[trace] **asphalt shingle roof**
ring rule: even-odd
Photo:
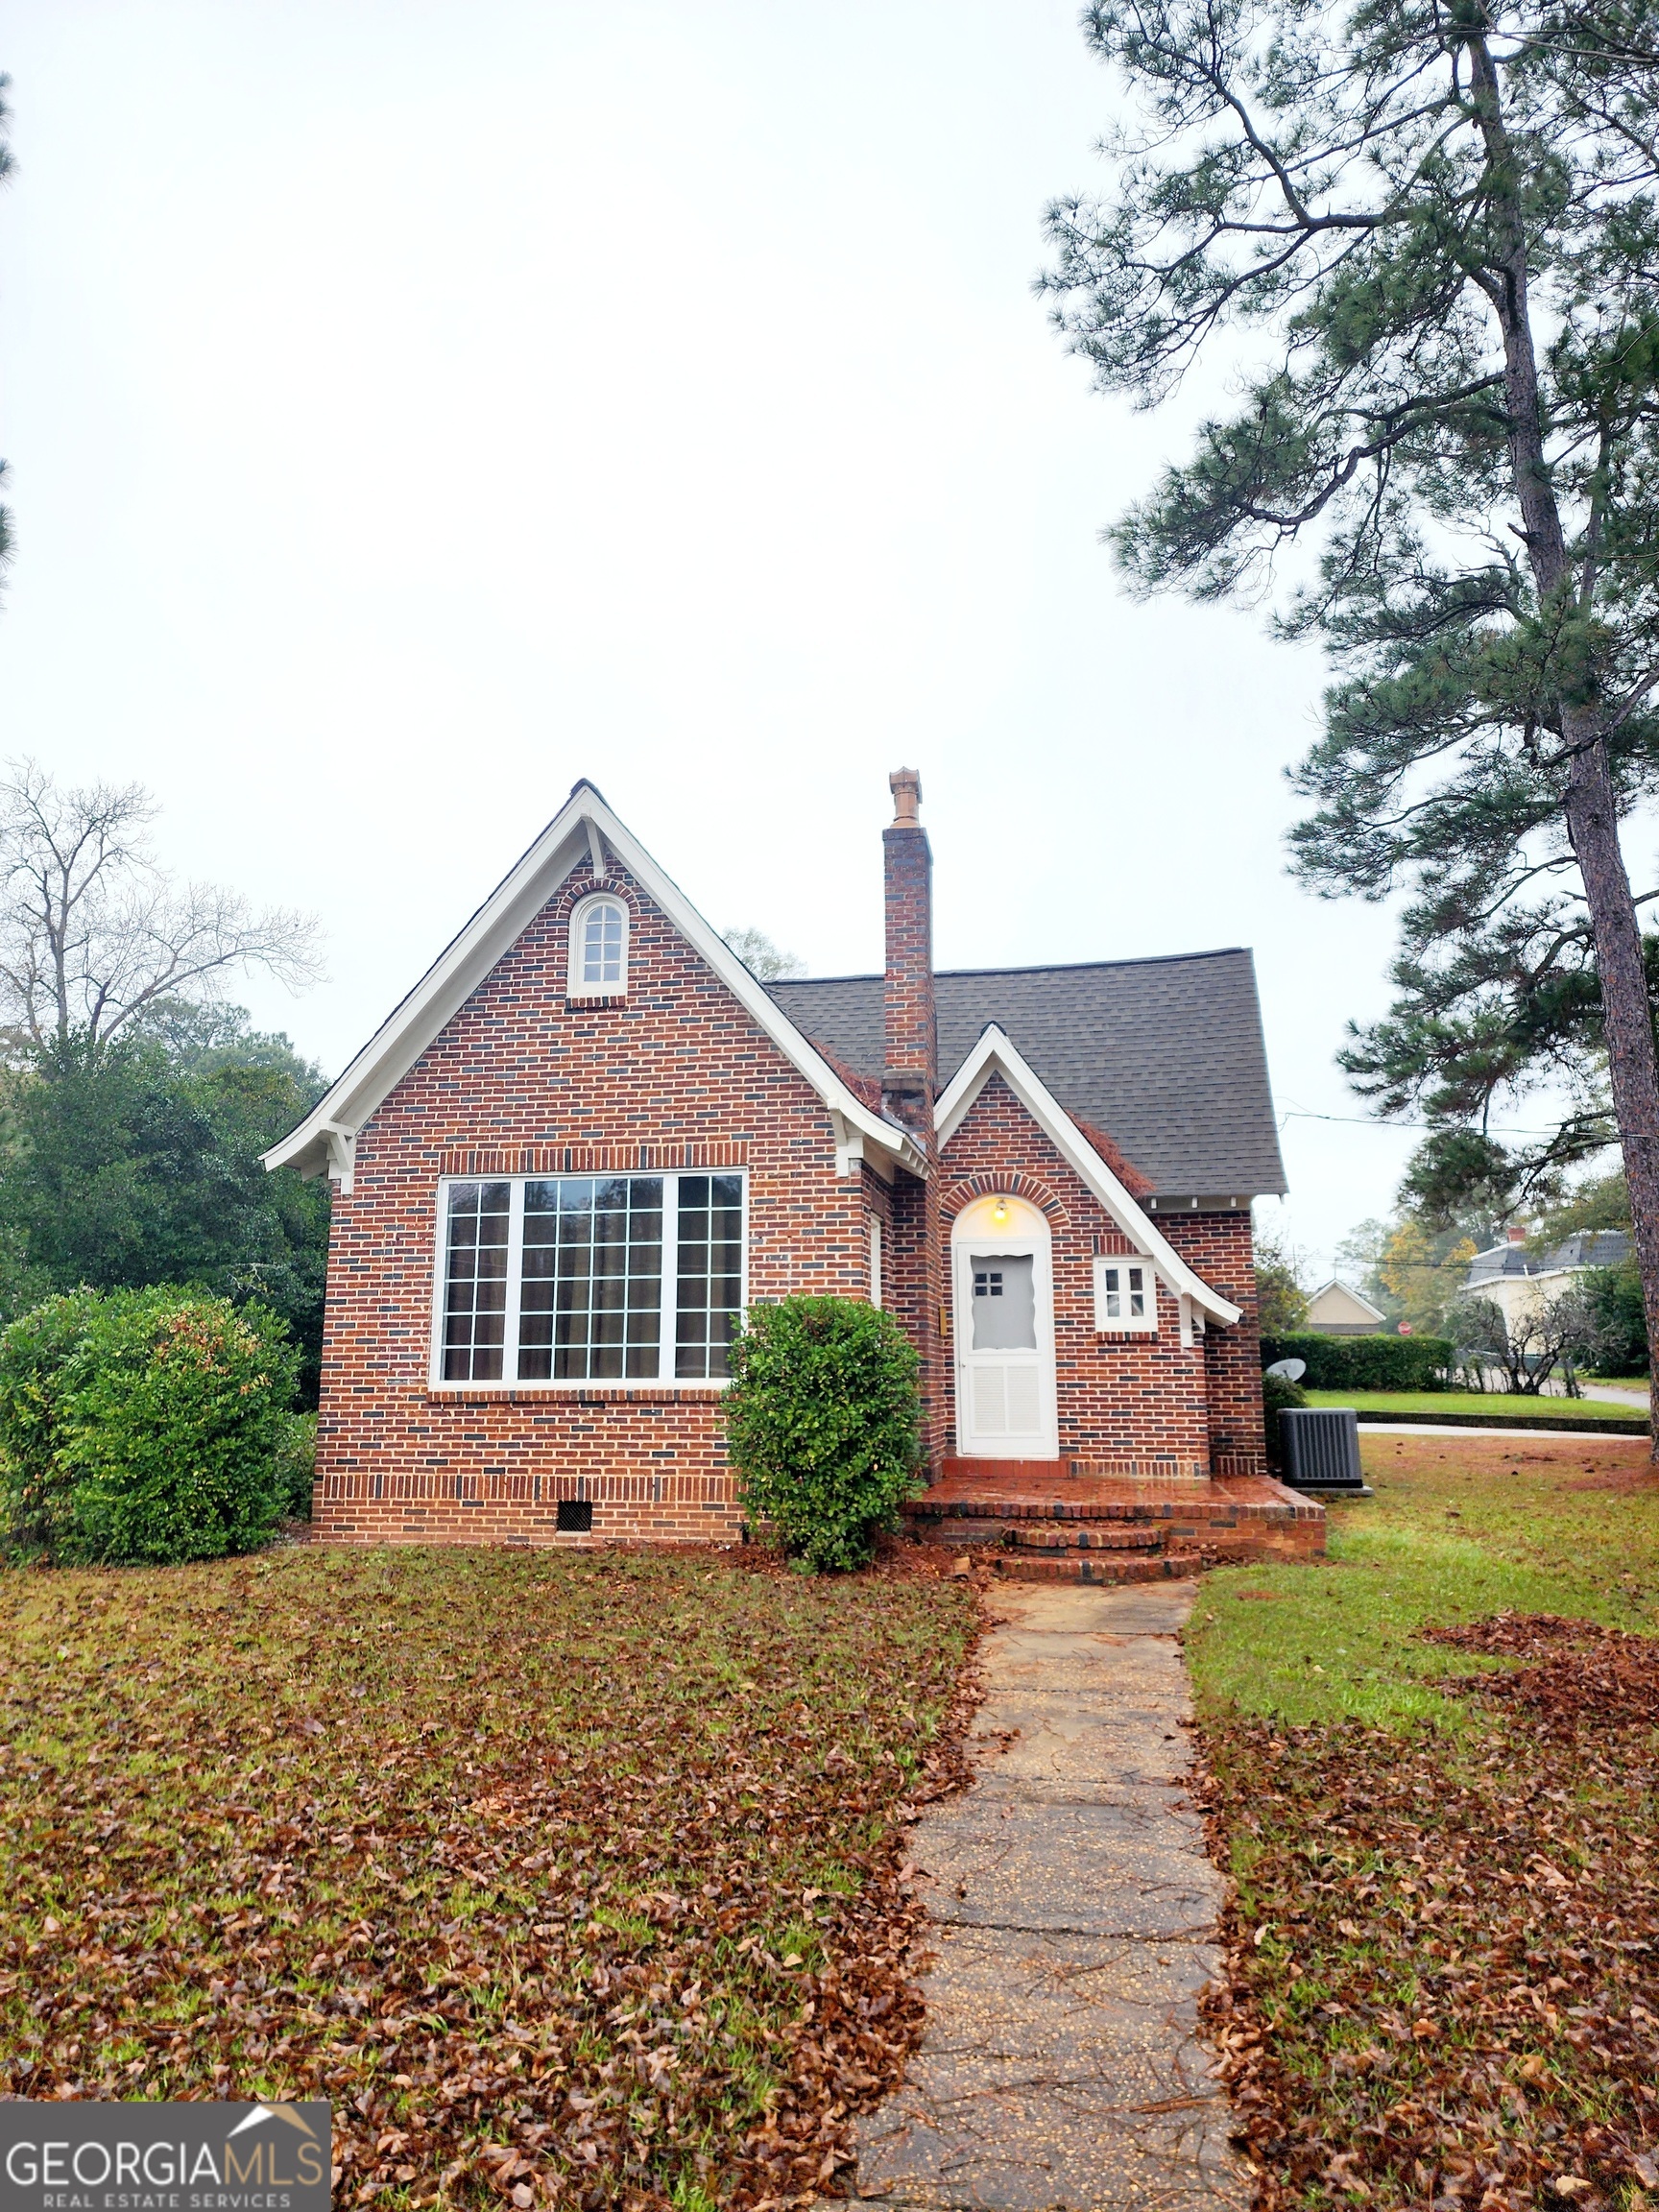
[[[939,973],[935,978],[941,1085],[948,1083],[989,1022],[997,1022],[1064,1107],[1107,1132],[1160,1196],[1257,1195],[1285,1190],[1251,952],[1238,949],[1164,958],[1024,969]],[[773,982],[767,989],[797,1026],[864,1076],[879,1079],[883,1065],[883,977],[871,975]]]
[[[1632,1247],[1631,1236],[1622,1231],[1574,1232],[1565,1241],[1542,1255],[1530,1252],[1525,1244],[1507,1241],[1476,1254],[1471,1261],[1465,1286],[1507,1277],[1519,1278],[1570,1269],[1620,1265],[1629,1258]]]

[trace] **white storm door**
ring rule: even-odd
[[[964,1243],[957,1248],[955,1307],[958,1451],[965,1455],[1017,1458],[1056,1456],[1051,1295],[1048,1257],[1044,1250],[1011,1250],[988,1243]]]

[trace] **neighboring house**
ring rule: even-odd
[[[1253,1196],[1284,1190],[1250,952],[1238,949],[1175,958],[936,974],[931,962],[931,851],[917,818],[918,778],[892,777],[897,818],[884,833],[886,974],[759,983],[586,781],[303,1123],[266,1158],[335,1179],[318,1445],[318,1533],[355,1540],[732,1539],[741,1527],[718,1416],[730,1334],[745,1307],[801,1291],[874,1300],[893,1310],[920,1353],[929,1477],[958,1459],[1129,1479],[1262,1474],[1264,1464],[1250,1210]]]
[[[1310,1332],[1346,1336],[1376,1334],[1386,1327],[1386,1316],[1360,1294],[1334,1278],[1310,1295],[1304,1326]]]
[[[1491,1300],[1501,1306],[1508,1330],[1569,1288],[1574,1278],[1589,1269],[1618,1265],[1630,1257],[1631,1238],[1623,1231],[1576,1232],[1544,1255],[1527,1251],[1525,1228],[1510,1228],[1505,1241],[1474,1256],[1463,1286],[1467,1294]]]

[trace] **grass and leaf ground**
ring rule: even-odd
[[[904,1814],[957,1776],[961,1662],[975,1633],[970,1601],[951,1585],[870,1575],[824,1582],[697,1557],[292,1550],[181,1570],[0,1574],[0,2092],[30,2097],[327,2097],[334,2108],[337,2202],[708,2208],[783,2200],[829,2180],[848,2151],[850,2116],[893,2080],[921,2026],[914,1976],[925,1933],[902,1868]]]
[[[1310,1406],[1350,1407],[1361,1413],[1407,1412],[1426,1416],[1475,1415],[1496,1426],[1551,1419],[1627,1422],[1646,1418],[1641,1407],[1605,1400],[1495,1392],[1401,1392],[1359,1390],[1308,1389],[1304,1392]]]
[[[1327,1564],[1231,1570],[1208,1577],[1189,1632],[1216,1847],[1238,1884],[1227,1931],[1230,1978],[1207,2002],[1257,2176],[1260,2205],[1454,2206],[1510,2212],[1540,2204],[1637,2207],[1659,2201],[1659,1482],[1640,1443],[1411,1436],[1362,1439],[1374,1499],[1334,1505]]]

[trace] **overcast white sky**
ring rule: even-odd
[[[1285,878],[1281,838],[1293,807],[1280,772],[1311,736],[1321,670],[1239,613],[1125,599],[1096,534],[1183,441],[1180,417],[1139,417],[1092,394],[1030,294],[1046,197],[1094,180],[1110,89],[1078,36],[1073,0],[13,0],[5,19],[20,175],[0,203],[0,370],[19,552],[0,628],[0,741],[75,777],[139,777],[162,800],[161,849],[179,870],[322,914],[331,979],[299,1000],[256,983],[241,996],[335,1072],[585,773],[717,926],[759,925],[823,974],[880,965],[879,844],[891,767],[919,765],[935,857],[940,964],[1018,964],[1255,946],[1298,1239],[1319,1264],[1355,1220],[1385,1210],[1411,1137],[1359,1118],[1331,1061],[1346,1018],[1381,1010],[1391,928],[1382,911],[1313,902]]]

